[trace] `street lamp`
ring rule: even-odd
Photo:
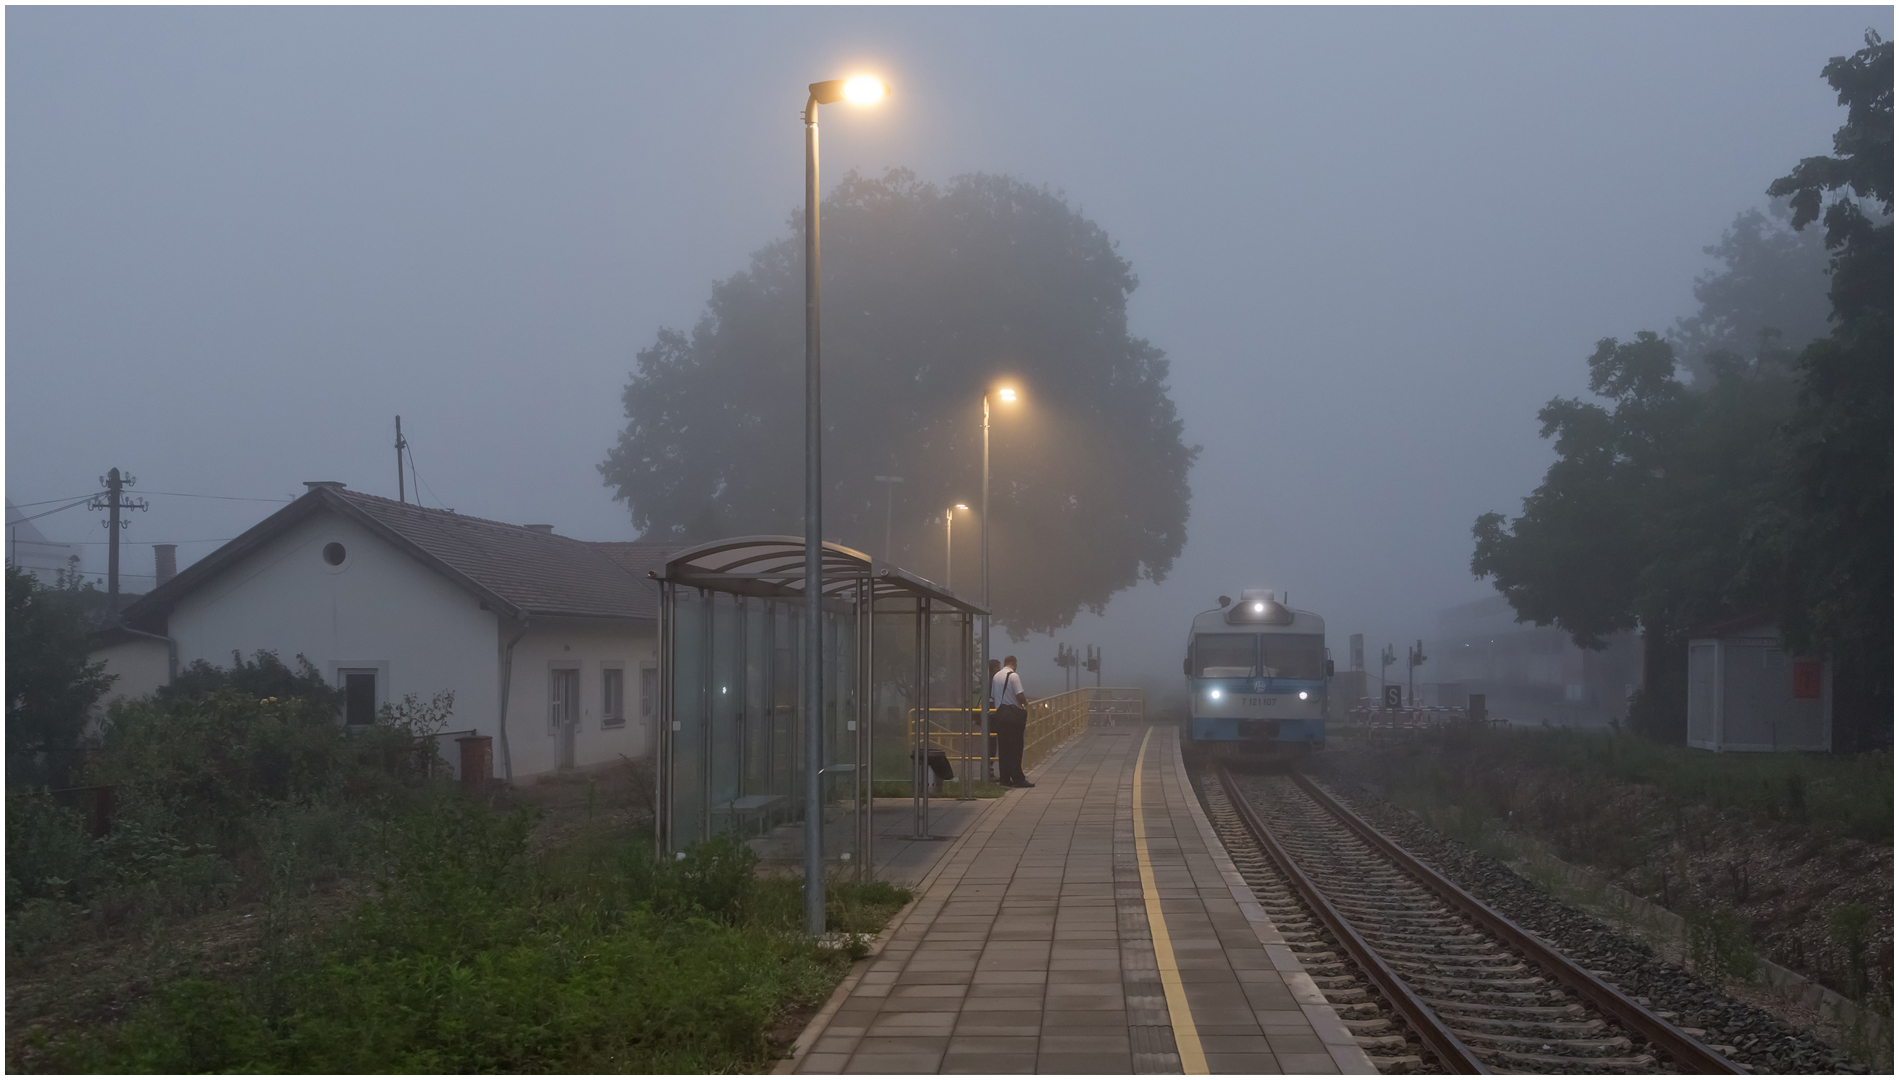
[[[891,551],[891,528],[894,499],[894,484],[903,482],[903,478],[899,476],[888,476],[878,475],[873,477],[873,481],[885,484],[887,489],[886,542],[884,549],[884,557],[887,563],[893,561]]]
[[[944,585],[946,589],[953,589],[953,515],[956,510],[969,510],[967,504],[959,503],[946,510],[946,568]]]
[[[988,526],[990,519],[990,464],[989,443],[990,395],[986,391],[982,398],[982,469],[981,520],[979,524],[981,602],[984,609],[980,655],[983,680],[981,699],[981,732],[984,779],[989,771],[989,744],[990,722],[988,661],[990,657],[990,603]],[[994,391],[1001,402],[1013,404],[1017,399],[1015,388],[1004,386]]]
[[[888,85],[869,76],[812,83],[803,117],[805,126],[807,211],[805,220],[806,288],[806,421],[805,440],[806,474],[804,605],[803,636],[806,773],[805,782],[805,921],[808,934],[821,937],[825,928],[825,904],[822,871],[822,720],[821,529],[820,232],[818,106],[845,100],[861,105],[874,103],[889,95]]]

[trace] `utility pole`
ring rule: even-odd
[[[905,481],[901,476],[887,476],[879,475],[873,477],[874,482],[885,483],[887,490],[886,531],[886,541],[884,549],[884,558],[887,563],[892,562],[892,510],[894,499],[894,485]]]
[[[111,616],[116,619],[120,608],[119,533],[130,523],[121,519],[121,510],[146,510],[149,504],[142,498],[124,499],[122,495],[124,487],[136,485],[136,478],[129,475],[122,476],[120,470],[115,467],[105,476],[100,478],[100,483],[108,489],[106,495],[95,497],[89,504],[90,509],[107,509],[110,517],[102,524],[109,530],[108,553],[108,607]]]
[[[1098,646],[1089,645],[1085,662],[1083,666],[1088,671],[1093,672],[1096,676],[1096,685],[1099,689],[1102,685],[1101,668],[1101,650]]]
[[[1422,648],[1422,642],[1419,638],[1414,646],[1409,650],[1408,661],[1408,681],[1409,699],[1411,707],[1416,708],[1417,704],[1415,696],[1415,670],[1427,659]]]
[[[406,503],[406,490],[403,469],[403,451],[408,447],[401,430],[401,419],[398,414],[395,418],[396,439],[394,445],[396,456],[399,493],[399,502]]]

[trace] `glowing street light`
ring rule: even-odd
[[[861,75],[847,80],[831,80],[809,84],[807,105],[803,115],[806,132],[806,402],[805,456],[806,460],[804,616],[803,626],[805,750],[805,918],[807,933],[815,937],[825,932],[825,898],[822,871],[822,768],[823,669],[821,607],[821,490],[820,272],[821,262],[818,133],[818,106],[847,100],[860,106],[880,101],[889,94],[889,86],[874,77]]]
[[[946,568],[944,585],[946,589],[952,588],[953,570],[953,517],[956,510],[969,510],[968,504],[958,503],[946,510]]]

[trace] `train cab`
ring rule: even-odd
[[[1222,598],[1222,607],[1195,617],[1182,670],[1187,677],[1192,744],[1209,749],[1280,756],[1324,746],[1327,681],[1332,665],[1326,654],[1324,620],[1316,614],[1287,607],[1268,590],[1245,590],[1237,604]]]

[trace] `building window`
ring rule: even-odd
[[[332,566],[342,566],[347,556],[347,551],[342,543],[330,542],[322,549],[322,555],[325,562]]]
[[[656,716],[658,689],[658,667],[653,664],[643,664],[640,669],[639,698],[639,716],[643,723],[650,724]]]
[[[624,669],[616,667],[609,667],[602,670],[602,724],[606,727],[615,727],[624,725],[626,718],[624,708]]]
[[[362,726],[373,724],[376,719],[378,698],[377,691],[377,672],[373,670],[344,670],[339,673],[343,685],[344,697],[344,718],[347,725]]]

